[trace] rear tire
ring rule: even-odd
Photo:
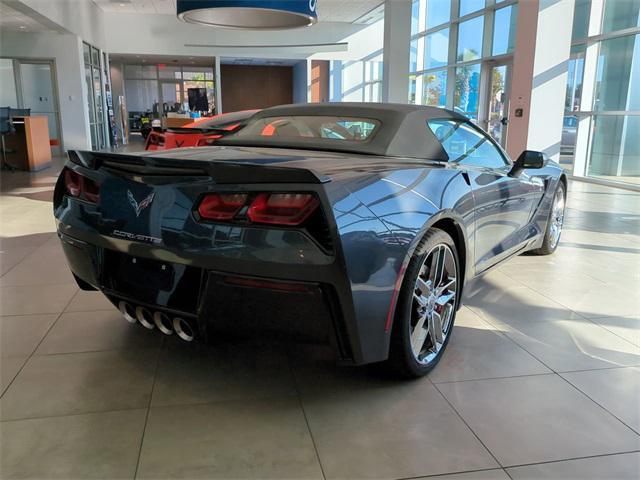
[[[440,359],[451,337],[461,289],[459,259],[454,241],[447,233],[439,229],[433,228],[427,232],[416,249],[408,265],[398,299],[391,336],[390,354],[385,366],[392,374],[407,378],[414,378],[423,376],[433,369]]]
[[[533,255],[550,255],[554,253],[558,246],[563,226],[566,201],[566,188],[563,181],[559,181],[558,185],[556,189],[550,210],[549,216],[543,242],[540,248],[532,250],[529,253]]]

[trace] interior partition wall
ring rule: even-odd
[[[576,0],[572,37],[572,54],[569,64],[569,74],[565,107],[565,128],[563,132],[563,149],[567,155],[575,154],[570,168],[575,176],[583,176],[604,181],[640,186],[640,0]]]
[[[206,91],[208,113],[216,113],[216,97],[213,61],[211,66],[152,64],[145,63],[137,64],[125,64],[123,68],[124,90],[130,131],[140,131],[140,121],[141,117],[161,119],[167,113],[186,113],[190,112],[189,95],[189,89],[202,89]]]
[[[50,59],[40,59],[0,58],[0,106],[31,110],[30,115],[39,115],[48,117],[49,141],[54,155],[62,152],[62,133],[60,127],[58,90],[54,61]]]
[[[409,103],[448,108],[463,114],[495,134],[496,140],[502,141],[507,120],[505,115],[511,59],[515,44],[518,3],[513,0],[414,0],[412,4],[412,15],[409,76]]]

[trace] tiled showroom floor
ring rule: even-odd
[[[336,368],[329,353],[320,347],[240,344],[211,348],[182,343],[127,323],[99,294],[79,291],[68,271],[55,235],[50,200],[56,172],[3,174],[0,207],[2,236],[1,273],[1,478],[407,478],[459,473],[441,478],[472,479],[596,479],[639,479],[640,475],[640,193],[575,182],[570,185],[566,227],[559,250],[551,257],[520,256],[472,286],[444,359],[428,378],[410,382],[391,381],[365,368]]]

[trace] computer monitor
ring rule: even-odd
[[[22,109],[10,108],[10,110],[9,114],[10,118],[17,117],[23,117],[30,116],[30,113],[31,109]]]

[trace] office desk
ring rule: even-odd
[[[164,120],[164,128],[170,129],[171,128],[178,128],[182,127],[187,124],[192,123],[194,120],[190,118],[172,117],[165,117]]]
[[[7,150],[12,150],[13,152],[7,152],[6,159],[10,165],[21,170],[36,171],[50,166],[51,160],[51,150],[49,138],[48,123],[48,117],[41,115],[23,117],[13,117],[13,125],[15,129],[15,133],[5,135],[5,146]]]

